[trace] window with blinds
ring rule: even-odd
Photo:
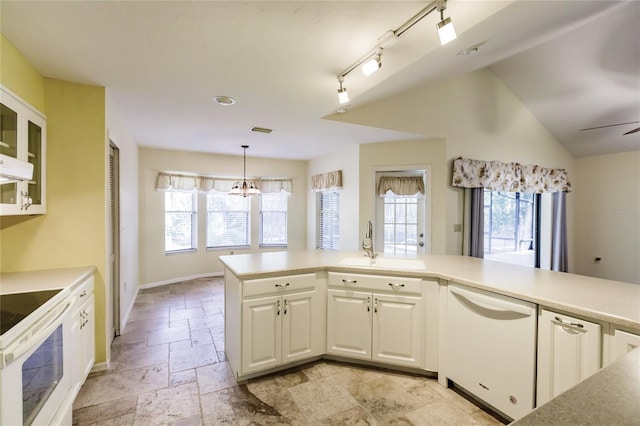
[[[339,241],[340,237],[339,230],[339,192],[333,191],[323,191],[317,193],[318,217],[316,223],[316,248],[326,250],[335,250],[339,249]]]
[[[287,219],[288,197],[286,193],[280,192],[278,193],[264,193],[260,196],[261,208],[260,213],[261,217],[260,232],[260,245],[263,246],[287,247]]]
[[[216,248],[237,247],[247,248],[250,246],[249,229],[249,223],[250,209],[249,198],[240,196],[231,196],[221,193],[211,193],[207,195],[207,225],[206,240],[207,248]]]
[[[190,192],[165,192],[165,253],[174,253],[192,251],[197,250],[197,226],[196,193]]]

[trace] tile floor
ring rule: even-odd
[[[327,361],[320,361],[239,384],[234,381],[224,355],[224,299],[222,278],[194,280],[140,291],[128,324],[123,334],[115,339],[112,345],[112,366],[108,371],[92,373],[83,386],[74,404],[73,425],[374,425],[498,425],[503,424],[456,393],[439,385],[432,379]]]

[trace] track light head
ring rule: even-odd
[[[370,59],[363,63],[362,67],[362,71],[365,76],[369,76],[378,70],[382,66],[381,59],[382,51],[381,47],[378,52],[375,56],[371,57]]]
[[[343,87],[343,79],[341,75],[338,79],[339,83],[338,95],[338,99],[340,104],[344,104],[349,102],[349,98],[348,93],[346,87]]]
[[[446,10],[446,0],[440,0],[437,4],[437,9],[440,13],[440,21],[436,24],[440,40],[442,46],[457,38],[457,35],[453,26],[452,21],[450,17],[444,18],[444,10]]]

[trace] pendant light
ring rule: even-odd
[[[238,180],[235,182],[231,190],[228,194],[231,195],[240,195],[244,197],[251,196],[260,195],[260,191],[254,182],[247,183],[246,176],[246,151],[249,146],[247,145],[241,145],[244,151],[243,158],[243,180],[241,184]]]

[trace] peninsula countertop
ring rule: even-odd
[[[0,274],[0,294],[5,294],[27,292],[42,290],[68,288],[72,290],[76,285],[82,283],[85,279],[94,274],[96,270],[96,266],[87,266],[85,267],[80,267],[53,269],[40,270],[17,272],[4,272]]]
[[[458,255],[420,255],[409,258],[381,256],[371,261],[360,252],[310,250],[284,251],[221,256],[220,260],[232,273],[242,280],[265,278],[286,274],[298,274],[326,270],[348,273],[358,273],[442,279],[459,283],[528,301],[548,307],[630,328],[635,331],[640,331],[640,285],[609,280],[568,273],[557,272]]]

